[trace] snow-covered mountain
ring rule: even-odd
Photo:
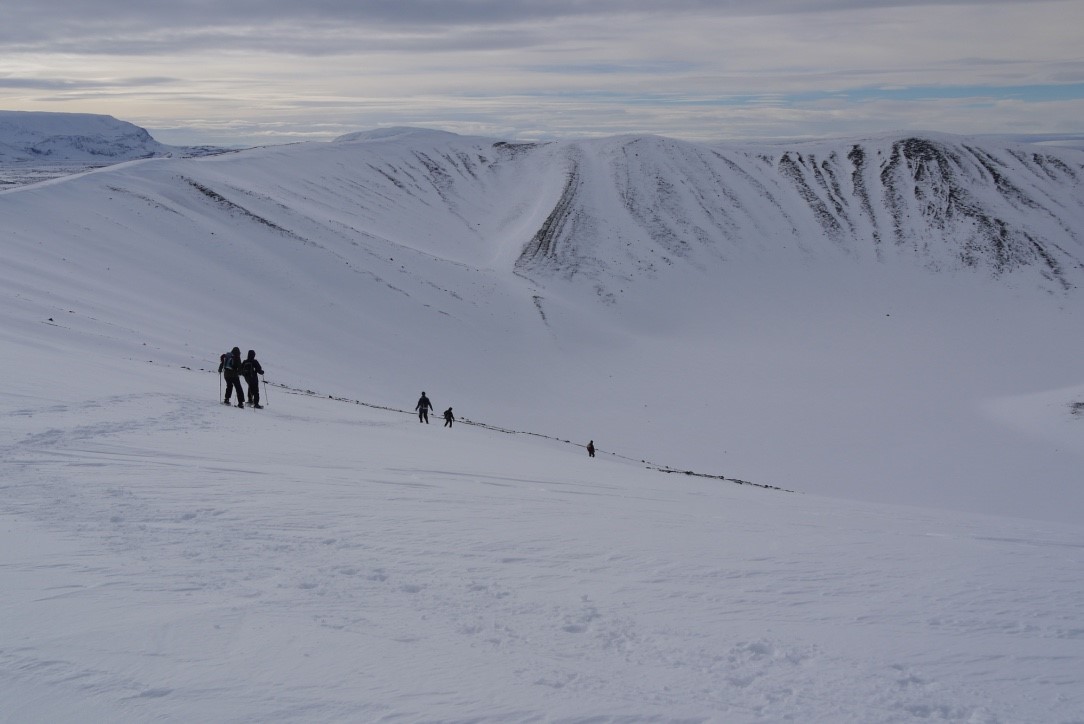
[[[657,137],[625,137],[586,142],[532,145],[459,138],[450,133],[394,128],[344,135],[332,146],[349,158],[351,145],[364,144],[367,167],[355,181],[373,193],[385,193],[388,183],[402,194],[394,207],[402,212],[432,193],[456,215],[455,197],[467,198],[511,177],[517,189],[500,203],[517,208],[544,201],[550,208],[520,252],[514,267],[522,273],[593,276],[603,297],[613,293],[614,280],[656,275],[660,267],[688,263],[703,269],[729,259],[774,254],[786,249],[814,258],[832,252],[881,260],[899,256],[936,270],[975,267],[997,275],[1024,269],[1041,275],[1050,289],[1067,289],[1077,284],[1084,268],[1082,235],[1084,155],[1071,151],[934,134],[924,134],[758,148],[695,145]],[[35,162],[99,164],[199,151],[163,146],[143,129],[108,116],[1,111],[0,116],[0,164]],[[469,232],[492,222],[491,209],[482,203],[459,223]],[[362,196],[355,204],[371,213],[384,206]],[[275,169],[280,179],[290,175],[286,169]]]
[[[1064,290],[1079,284],[1084,263],[1081,224],[1084,219],[1084,156],[1026,147],[982,145],[964,138],[928,134],[761,149],[698,146],[659,138],[627,138],[587,144],[566,144],[558,154],[567,175],[562,195],[517,262],[517,269],[573,273],[598,267],[604,276],[629,277],[641,273],[655,274],[662,265],[687,264],[712,269],[730,259],[778,254],[784,249],[815,258],[835,253],[884,261],[902,258],[934,270],[973,267],[994,275],[1026,269],[1043,277],[1049,289]],[[618,257],[625,263],[616,269],[604,262]]]
[[[167,154],[170,149],[154,140],[145,129],[109,116],[89,114],[63,114],[43,112],[0,111],[0,163],[38,161],[100,163],[110,163]]]
[[[1084,456],[1080,153],[927,134],[790,146],[702,146],[643,136],[530,145],[402,128],[338,139],[203,158],[150,158],[0,193],[0,663],[0,721],[594,721],[1075,722],[1084,708],[1081,460]],[[234,346],[256,350],[266,371],[263,410],[224,407],[217,355]],[[412,410],[421,390],[459,419],[451,429],[419,423]]]
[[[0,110],[0,188],[69,174],[87,167],[98,167],[132,160],[162,156],[195,156],[221,152],[221,150],[208,147],[176,147],[159,143],[142,127],[104,115]]]
[[[585,439],[605,435],[633,456],[809,491],[1019,512],[1018,481],[1037,465],[1056,468],[1025,507],[1032,514],[1066,515],[1060,499],[1077,475],[1075,453],[1049,453],[1046,435],[1005,433],[991,411],[1004,398],[1040,393],[1073,397],[1063,389],[1082,384],[1078,364],[1084,217],[1081,153],[932,135],[817,143],[795,147],[708,147],[648,136],[526,145],[415,129],[385,129],[322,143],[263,148],[202,159],[155,159],[0,194],[8,265],[2,271],[5,288],[41,315],[124,330],[172,363],[199,366],[233,344],[275,351],[277,371],[292,385],[388,403],[424,387],[454,389],[480,419]],[[952,425],[955,443],[977,452],[958,455],[939,425]],[[961,475],[950,474],[962,457],[969,461]]]

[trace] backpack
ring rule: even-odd
[[[235,365],[235,360],[232,353],[226,353],[222,355],[222,362],[221,367],[224,372],[236,372]]]

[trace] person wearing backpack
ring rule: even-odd
[[[263,409],[260,403],[259,380],[258,375],[264,375],[264,370],[256,358],[254,350],[248,350],[247,357],[241,364],[240,369],[241,374],[244,378],[248,389],[248,401],[251,406],[256,409]]]
[[[241,360],[239,347],[234,347],[231,351],[222,357],[220,364],[219,371],[227,382],[224,404],[231,404],[230,399],[235,387],[237,392],[237,407],[244,408],[244,394],[240,382],[240,374]]]
[[[428,424],[428,411],[434,409],[432,404],[424,391],[423,391],[415,409],[418,413],[419,417],[419,421]]]
[[[445,422],[445,427],[452,427],[453,420],[455,419],[451,407],[449,407],[443,414]]]

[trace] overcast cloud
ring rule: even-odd
[[[503,137],[538,138],[649,132],[695,140],[853,135],[903,129],[925,129],[961,133],[1072,133],[1084,130],[1084,3],[1079,0],[924,0],[304,0],[0,0],[0,109],[105,113],[143,125],[165,143],[251,143],[323,138],[372,127],[409,124]]]

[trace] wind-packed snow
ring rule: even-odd
[[[1084,722],[1084,493],[1080,484],[1084,439],[1080,274],[1080,155],[933,137],[929,147],[881,139],[804,149],[709,149],[652,138],[530,146],[400,129],[202,159],[153,159],[1,193],[0,349],[0,721],[357,721]],[[222,406],[217,355],[235,345],[255,350],[267,371],[263,411]],[[922,156],[939,171],[925,190],[905,197],[897,174]],[[437,408],[429,426],[409,412],[423,389]],[[882,162],[844,165],[854,146]],[[460,421],[446,430],[438,414],[451,405]],[[879,179],[860,200],[855,178]],[[662,473],[649,463],[718,477]],[[1004,232],[992,248],[983,223]]]

